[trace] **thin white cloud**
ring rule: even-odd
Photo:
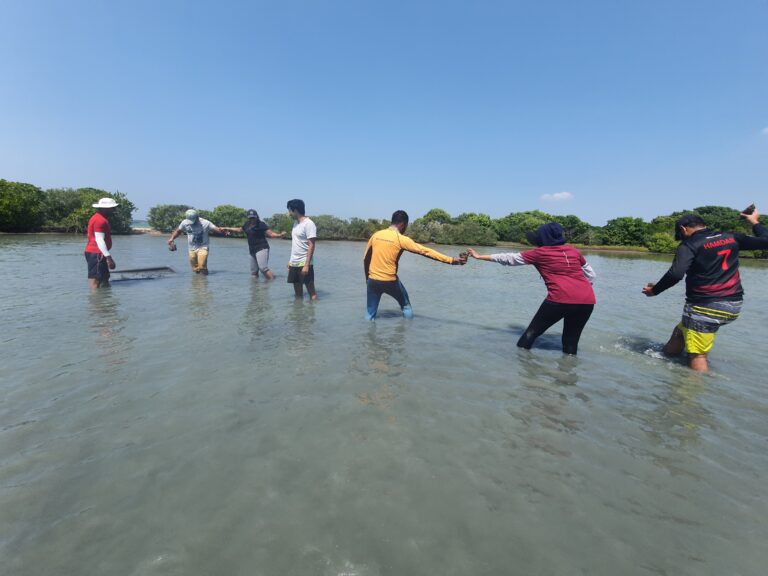
[[[768,127],[766,127],[762,130],[762,134],[768,136]]]
[[[549,202],[563,202],[572,200],[575,197],[572,193],[565,191],[552,194],[544,194],[541,196],[541,200]]]

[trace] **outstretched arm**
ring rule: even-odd
[[[401,247],[405,250],[445,263],[455,265],[462,265],[466,263],[466,260],[461,258],[455,258],[444,254],[417,243],[407,236],[400,235],[399,238]]]
[[[267,229],[265,232],[266,236],[272,238],[284,238],[286,234],[284,231],[279,233],[274,233],[271,229]]]
[[[223,227],[219,227],[215,225],[211,224],[210,230],[214,232],[214,233],[218,233],[226,235],[229,235],[230,231],[234,230],[237,232],[242,231],[239,229],[235,229]]]
[[[467,249],[467,253],[472,257],[479,260],[494,262],[504,265],[511,266],[525,265],[527,262],[523,258],[521,253],[509,252],[511,253],[502,253],[487,255],[482,255],[478,253],[472,248]]]
[[[656,283],[649,283],[641,290],[645,295],[649,297],[655,296],[673,286],[683,279],[694,259],[694,255],[691,249],[685,244],[680,244],[677,249],[672,265],[665,275]]]

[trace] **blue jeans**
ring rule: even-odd
[[[393,297],[399,304],[403,312],[403,316],[409,319],[413,317],[413,314],[408,295],[406,289],[399,280],[387,281],[374,280],[369,278],[367,281],[367,309],[366,320],[374,320],[376,316],[382,294],[387,294]]]

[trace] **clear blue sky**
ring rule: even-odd
[[[597,225],[622,214],[645,217],[705,204],[768,204],[768,0],[451,1],[281,0],[272,2],[82,1],[0,0],[0,178],[33,183],[42,187],[89,186],[125,192],[139,208],[138,217],[157,203],[187,203],[205,209],[225,202],[271,214],[284,209],[286,199],[303,197],[310,213],[383,218],[402,208],[415,217],[436,206],[455,214],[473,210],[497,217],[513,211],[534,209],[575,214]]]

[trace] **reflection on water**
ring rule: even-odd
[[[316,313],[317,301],[295,299],[285,305],[287,309],[284,324],[284,339],[287,346],[287,355],[293,358],[299,358],[315,344],[315,332],[314,328]],[[302,370],[310,368],[304,364]],[[302,366],[299,362],[296,366]]]
[[[554,358],[538,354],[529,350],[518,348],[518,359],[525,375],[524,382],[550,383],[556,386],[575,386],[578,382],[578,357],[571,355],[558,355]]]
[[[542,356],[527,350],[518,350],[519,367],[523,370],[521,399],[529,405],[523,407],[526,420],[530,426],[572,433],[580,430],[582,422],[569,415],[569,404],[572,394],[584,403],[589,400],[587,395],[572,388],[578,384],[578,357],[558,354],[554,360],[550,355]],[[555,454],[566,454],[561,450],[551,445],[546,451]]]
[[[685,372],[677,382],[668,384],[664,393],[655,399],[657,405],[653,410],[640,411],[636,414],[642,423],[642,428],[653,442],[675,449],[686,449],[700,441],[700,428],[705,427],[714,428],[715,420],[712,413],[704,407],[700,400],[706,392],[707,376]]]
[[[196,275],[191,277],[190,298],[190,312],[193,318],[201,320],[210,318],[210,313],[213,297],[209,287],[209,278],[204,275]]]
[[[249,301],[240,324],[240,334],[249,336],[251,343],[257,344],[263,348],[271,349],[277,344],[274,325],[276,317],[275,311],[270,299],[268,291],[270,287],[269,285],[251,281]]]
[[[131,343],[133,339],[127,337],[122,334],[126,317],[121,313],[119,298],[110,287],[98,290],[92,290],[88,296],[88,302],[89,324],[96,337],[94,344],[101,362],[100,370],[106,366],[111,373],[118,371],[119,366],[126,363],[131,354]]]
[[[408,362],[407,350],[405,343],[407,328],[405,321],[397,321],[391,326],[381,326],[382,323],[370,322],[364,337],[360,339],[360,352],[353,355],[351,362],[351,369],[364,375],[373,373],[394,378],[401,376],[404,367]]]

